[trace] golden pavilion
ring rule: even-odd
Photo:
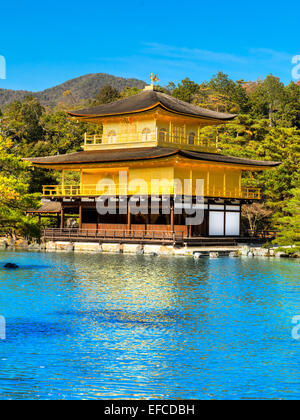
[[[200,244],[214,237],[218,241],[241,238],[241,205],[261,199],[260,189],[242,187],[242,171],[261,171],[278,166],[279,162],[259,161],[223,155],[219,153],[216,142],[204,139],[200,132],[205,126],[224,124],[234,119],[236,115],[210,111],[182,101],[158,91],[152,84],[136,95],[111,103],[68,113],[73,120],[102,125],[103,131],[101,135],[85,135],[83,150],[77,153],[29,159],[35,167],[62,171],[62,185],[43,186],[43,207],[36,212],[40,215],[52,213],[58,215],[59,227],[45,231],[45,237],[59,240],[108,241],[144,243],[151,242]],[[197,180],[202,180],[202,198],[203,220],[198,224],[188,223],[187,205],[180,201],[180,194],[177,190],[178,183],[187,186],[191,206],[197,202]],[[100,195],[107,198],[115,212],[99,212],[97,204]],[[76,226],[67,226],[66,221],[69,214],[76,215]],[[138,201],[137,194],[140,198],[141,211],[132,212],[133,200]],[[71,184],[67,175],[72,172],[77,175],[77,181]],[[170,211],[166,212],[163,205],[166,196],[169,200]],[[154,199],[157,212],[151,211],[150,204]]]

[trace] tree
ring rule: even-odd
[[[183,101],[191,103],[199,89],[199,85],[188,78],[184,79],[182,82],[178,84],[178,87],[173,91],[172,96]]]
[[[292,196],[286,203],[284,209],[285,215],[277,220],[276,226],[279,231],[279,234],[274,243],[285,246],[294,245],[300,248],[300,185],[299,181],[297,188],[291,190]]]
[[[125,87],[121,93],[120,94],[120,98],[126,98],[140,93],[142,90],[135,87]]]
[[[284,108],[285,99],[285,86],[281,83],[279,78],[275,77],[271,74],[260,84],[258,86],[250,96],[250,101],[252,106],[253,112],[255,116],[260,116],[269,119],[269,123],[271,127],[276,125],[277,121],[280,117],[280,114]]]
[[[176,88],[176,84],[175,83],[171,81],[171,83],[170,81],[166,87],[165,87],[167,91],[171,94],[173,94],[173,92],[174,92]]]
[[[0,219],[0,229],[6,233],[9,232],[12,234],[20,233],[29,237],[38,235],[38,226],[37,221],[32,220],[30,223],[25,216],[25,211],[30,208],[37,207],[39,202],[38,196],[33,194],[28,194],[30,177],[29,173],[31,165],[17,157],[7,152],[7,150],[10,146],[9,141],[5,141],[0,137]]]
[[[208,88],[216,95],[221,95],[220,97],[225,99],[222,106],[225,106],[227,102],[226,110],[229,112],[247,112],[249,108],[249,101],[247,93],[244,87],[244,81],[242,80],[235,82],[229,78],[230,77],[222,72],[218,72],[218,74],[213,77],[207,85]]]
[[[21,143],[22,141],[35,142],[39,140],[43,135],[43,129],[40,123],[40,119],[45,110],[36,98],[29,96],[25,98],[23,102],[17,101],[13,102],[5,109],[4,118],[2,130],[2,135],[5,134],[5,136],[11,138],[16,143]],[[4,128],[6,131],[3,133]]]
[[[120,99],[120,92],[116,89],[111,86],[111,85],[107,85],[100,89],[96,99],[96,104],[107,104],[115,101],[119,99]]]
[[[249,227],[253,234],[257,233],[259,229],[263,229],[266,219],[270,218],[272,214],[272,210],[267,208],[264,203],[254,203],[250,205],[244,205],[242,208],[242,216],[247,220]]]
[[[292,82],[285,88],[285,102],[283,111],[281,117],[281,122],[283,126],[290,127],[296,127],[300,130],[300,85]]]
[[[200,85],[198,92],[195,96],[193,103],[204,108],[210,109],[217,112],[237,112],[238,108],[237,104],[233,103],[227,95],[218,92],[209,87],[210,86]]]
[[[208,85],[211,88],[215,91],[220,93],[229,97],[233,95],[234,92],[236,87],[235,82],[230,79],[228,75],[227,75],[222,72],[218,72],[210,81]]]

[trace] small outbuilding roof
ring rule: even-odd
[[[153,109],[157,107],[160,107],[168,111],[178,114],[201,118],[223,121],[229,121],[234,119],[237,115],[226,113],[222,113],[209,110],[200,107],[180,100],[166,94],[153,90],[146,90],[138,94],[112,103],[106,104],[91,108],[68,112],[69,115],[73,117],[77,117],[83,120],[87,119],[136,113]]]
[[[62,206],[60,202],[50,201],[48,202],[44,202],[40,208],[38,209],[29,209],[25,212],[28,213],[38,213],[36,214],[43,213],[60,213],[62,209]]]

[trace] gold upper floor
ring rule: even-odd
[[[61,197],[65,196],[72,197],[80,196],[87,197],[93,197],[101,195],[125,196],[138,195],[150,196],[155,195],[184,195],[237,199],[260,199],[260,189],[242,187],[242,168],[213,162],[201,162],[175,157],[170,158],[138,162],[140,161],[113,163],[108,163],[95,167],[83,166],[77,169],[69,170],[62,169],[62,175],[61,184],[44,186],[43,195],[47,197]]]
[[[178,149],[215,153],[218,151],[216,141],[205,138],[202,133],[202,128],[213,123],[211,121],[201,120],[190,117],[175,116],[166,111],[158,110],[128,118],[127,117],[101,118],[101,122],[103,129],[103,134],[85,134],[83,147],[84,151],[104,150],[153,147],[157,146]]]

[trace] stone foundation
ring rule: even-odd
[[[102,244],[102,252],[105,253],[119,253],[123,252],[123,245],[119,244],[111,243],[104,243],[106,244]]]
[[[74,250],[74,244],[70,242],[57,242],[55,243],[56,247],[56,251],[59,252],[73,252]]]
[[[94,243],[87,243],[75,242],[74,245],[74,252],[86,252],[101,253],[102,251],[102,247],[100,244]]]
[[[158,256],[167,256],[192,257],[199,259],[204,257],[217,258],[220,256],[241,257],[253,258],[254,257],[275,258],[287,257],[288,255],[281,251],[276,253],[276,248],[269,249],[260,247],[255,247],[246,244],[238,246],[211,247],[205,246],[178,247],[170,246],[146,244],[145,245],[128,243],[123,244],[113,243],[103,243],[103,244],[88,242],[71,242],[55,241],[57,242],[50,241],[39,244],[36,242],[29,243],[25,239],[14,240],[10,238],[4,237],[0,239],[0,251],[18,249],[31,251],[54,252],[111,253],[117,254],[121,253],[135,255]]]
[[[123,253],[126,254],[136,254],[140,255],[144,253],[144,250],[142,245],[134,244],[124,244],[123,247]]]

